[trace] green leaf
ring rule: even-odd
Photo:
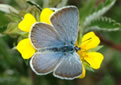
[[[79,10],[80,12],[80,24],[82,24],[87,16],[89,16],[89,15],[92,11],[94,7],[94,5],[96,0],[91,0],[85,4],[84,7]]]
[[[60,4],[59,2],[57,6],[59,8],[65,6],[67,4],[68,0],[61,0]],[[60,0],[58,0],[58,1],[59,1]]]
[[[3,40],[1,36],[0,38],[0,53],[3,57],[4,55],[4,58],[6,61],[7,62],[10,64],[11,63],[12,65],[13,61],[9,59],[12,57],[12,56],[10,52],[10,49],[7,44],[4,40],[4,38]]]
[[[20,13],[18,14],[11,12],[13,13],[7,14],[4,15],[8,18],[9,21],[18,23],[21,19]]]
[[[37,7],[33,5],[34,6],[29,7],[27,11],[28,12],[32,14],[36,19],[39,23],[40,21],[40,16],[41,10],[37,8]]]
[[[93,71],[94,73],[94,69],[90,66],[88,62],[84,61],[83,60],[84,67],[85,65],[86,70]]]
[[[30,1],[28,0],[27,3],[33,6],[36,6],[41,12],[42,10],[42,9],[38,4],[33,1]]]
[[[5,33],[10,34],[16,32],[17,27],[17,23],[12,23],[12,22],[8,24],[8,27],[6,31],[5,32]]]
[[[17,35],[20,35],[24,33],[20,31],[22,30],[19,30],[17,26],[19,25],[16,23],[10,22],[12,23],[9,23],[7,28],[4,32],[4,34],[7,34],[11,36],[12,37],[17,37]]]
[[[95,1],[97,0],[91,0],[85,4],[84,7],[79,10],[80,12],[80,27],[78,37],[78,44],[81,44],[81,40],[83,29],[82,30],[83,26],[83,23],[86,17],[89,16],[89,15],[93,9],[94,7]]]
[[[95,52],[99,50],[103,47],[103,45],[99,45],[101,46],[98,46],[95,48],[88,50],[88,52]]]
[[[19,8],[23,9],[24,11],[27,7],[28,9],[28,6],[26,2],[26,0],[15,0]]]
[[[13,12],[18,14],[18,11],[13,7],[9,5],[5,4],[0,4],[0,11],[7,13],[9,13]]]
[[[107,0],[106,2],[100,5],[87,17],[85,19],[84,24],[83,22],[84,27],[87,25],[91,23],[91,21],[98,18],[104,14],[115,4],[116,0]]]
[[[48,3],[49,7],[55,7],[59,8],[65,6],[66,5],[68,0],[56,0],[56,3],[55,0],[49,0],[49,5]],[[45,1],[46,3],[46,0],[42,0]]]
[[[97,30],[102,31],[100,30],[105,31],[117,31],[121,29],[121,24],[116,22],[116,21],[111,19],[111,18],[104,17],[100,17],[94,20],[89,24],[87,25],[86,30],[86,31],[91,30]]]
[[[4,26],[0,26],[0,33],[2,33],[7,29],[7,25],[2,25]]]

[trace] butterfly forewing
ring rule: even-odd
[[[62,47],[63,43],[60,39],[58,34],[54,31],[54,29],[51,25],[44,23],[35,23],[32,28],[31,30],[30,37],[32,43],[35,48],[39,49],[43,48],[41,49],[45,48],[56,47],[61,45]]]
[[[60,36],[61,36],[62,40],[68,43],[68,42],[72,42],[74,44],[75,43],[77,38],[78,24],[78,17],[79,19],[78,15],[79,17],[78,13],[78,9],[74,6],[67,6],[69,7],[62,8],[58,10],[54,13],[50,19],[52,23],[52,24],[57,31]]]

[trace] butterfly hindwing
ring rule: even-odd
[[[58,64],[61,60],[63,55],[63,53],[59,52],[54,52],[42,53],[36,52],[38,53],[35,53],[30,62],[30,65],[33,71],[38,75],[44,75],[49,73],[53,71],[53,70]]]
[[[76,52],[72,53],[69,53],[67,52],[61,61],[61,62],[56,68],[54,71],[54,73],[53,73],[55,77],[57,77],[63,79],[71,79],[69,80],[79,77],[82,73],[82,64],[78,55]]]

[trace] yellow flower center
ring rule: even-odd
[[[86,52],[87,54],[87,50],[83,48],[82,48],[76,52],[80,55],[81,60],[84,60],[84,56],[85,58],[87,56]]]

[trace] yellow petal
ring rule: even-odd
[[[89,63],[91,67],[95,69],[99,69],[104,58],[104,57],[101,53],[97,52],[90,52],[86,54],[88,55],[83,58]]]
[[[28,59],[32,57],[35,52],[35,50],[31,43],[29,38],[27,38],[22,40],[18,43],[17,48],[17,49],[21,54],[24,59]]]
[[[44,8],[41,13],[40,16],[40,22],[45,22],[43,23],[51,24],[50,19],[51,16],[54,12],[52,10],[48,8]]]
[[[82,64],[83,69],[82,74],[79,78],[84,78],[86,74],[86,71],[84,65]]]
[[[85,34],[82,38],[81,44],[82,42],[81,47],[82,48],[87,50],[93,48],[94,48],[98,46],[100,42],[100,39],[96,36],[94,32],[90,32],[86,34]]]
[[[28,14],[25,14],[24,19],[18,24],[18,28],[23,31],[25,32],[29,32],[31,28],[31,27],[36,21],[36,20],[33,15],[29,14],[31,13],[26,13]]]

